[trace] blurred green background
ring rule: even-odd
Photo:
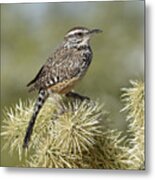
[[[143,79],[144,73],[144,1],[116,1],[111,2],[106,1],[104,2],[48,3],[20,4],[5,4],[1,5],[1,116],[5,106],[8,107],[16,103],[21,99],[23,100],[36,97],[35,93],[29,94],[27,91],[26,85],[36,74],[42,65],[53,51],[62,41],[65,33],[71,28],[75,26],[84,26],[90,28],[99,28],[103,30],[103,33],[95,37],[91,42],[94,55],[92,63],[87,74],[80,84],[76,87],[76,91],[82,94],[90,97],[95,100],[98,99],[102,102],[104,102],[106,110],[111,113],[109,115],[112,122],[112,127],[120,129],[125,128],[125,119],[120,112],[122,105],[120,98],[121,93],[120,88],[129,86],[129,79]],[[19,166],[19,161],[16,153],[12,158],[7,151],[1,151],[1,165],[6,166]],[[3,118],[1,117],[1,122]]]

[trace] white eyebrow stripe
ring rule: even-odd
[[[83,32],[85,33],[89,31],[85,30],[77,29],[78,30],[74,30],[68,33],[67,36],[68,36],[78,33],[82,33],[80,32],[84,33]]]

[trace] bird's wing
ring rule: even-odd
[[[53,57],[48,59],[48,60],[45,64],[40,70],[36,76],[28,85],[29,87],[31,84],[30,91],[36,89],[45,89],[58,83],[72,78],[78,75],[78,72],[79,74],[81,70],[81,66],[82,62],[81,59],[81,55],[74,50],[68,50],[66,49],[64,54],[64,49],[63,49],[54,53]]]

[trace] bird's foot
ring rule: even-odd
[[[83,96],[77,93],[71,92],[70,92],[66,94],[66,97],[77,99],[81,100],[82,101],[86,100],[90,101],[90,98],[86,96]]]

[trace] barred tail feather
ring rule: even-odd
[[[25,138],[24,136],[23,148],[27,148],[28,146],[28,144],[30,140],[31,135],[32,135],[34,125],[38,114],[39,114],[40,110],[42,107],[48,96],[47,92],[43,90],[40,90],[39,95],[35,104],[33,114],[29,122],[29,124],[26,131]]]

